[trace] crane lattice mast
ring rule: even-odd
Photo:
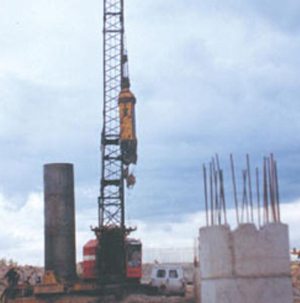
[[[102,158],[102,170],[99,203],[99,227],[113,225],[124,227],[124,183],[122,175],[123,170],[123,166],[119,141],[120,131],[119,119],[118,96],[120,92],[124,67],[122,61],[124,54],[124,0],[104,0],[104,17],[103,40],[103,70],[104,92],[103,125],[101,142]]]
[[[124,0],[104,0],[104,31],[103,29],[104,60],[103,64],[104,68],[104,101],[102,141],[102,168],[101,187],[99,201],[99,227],[115,226],[124,229],[125,225],[124,218],[124,178],[128,187],[132,187],[135,183],[135,177],[131,172],[129,175],[129,165],[137,163],[137,142],[135,126],[135,107],[136,99],[134,95],[130,90],[130,85],[126,50],[124,46]]]

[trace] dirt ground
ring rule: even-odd
[[[187,285],[187,292],[185,297],[171,296],[172,297],[160,296],[132,295],[125,298],[120,303],[196,303],[194,297],[194,292],[193,285]],[[291,274],[293,286],[294,296],[294,303],[300,303],[300,262],[293,262],[291,265]],[[29,276],[33,279],[38,275],[42,275],[43,270],[44,269],[30,266],[23,266],[19,267],[19,271],[21,279],[22,280]],[[7,266],[0,266],[0,295],[6,286],[6,282],[4,276],[7,271],[9,267]],[[114,303],[116,302],[115,298],[108,298],[102,303]],[[144,272],[145,276],[148,276],[149,267],[146,267]],[[190,274],[187,275],[190,276]]]
[[[121,303],[196,303],[194,299],[194,293],[193,286],[188,284],[187,288],[187,292],[185,297],[173,296],[158,296],[136,295],[130,295],[125,298],[121,301],[118,302]],[[110,297],[112,298],[107,298],[101,303],[115,303],[117,302],[114,297]]]
[[[193,296],[194,296],[193,289],[193,285],[187,285],[187,292],[185,297],[173,296],[165,297],[167,296],[157,296],[135,295],[130,295],[118,302],[125,303],[195,303]],[[28,266],[17,266],[16,268],[20,276],[20,283],[24,281],[27,277],[32,276],[32,284],[35,284],[33,280],[37,275],[42,276],[43,270],[44,269],[36,267]],[[8,265],[2,265],[0,268],[0,296],[3,291],[7,285],[7,284],[4,278],[6,272],[8,271],[9,267]],[[142,280],[150,280],[151,265],[146,264],[143,271],[144,279]],[[114,296],[110,297],[106,297],[105,299],[101,299],[101,302],[106,303],[113,303],[117,302]],[[191,266],[186,265],[187,268],[185,268],[187,281],[191,279]]]

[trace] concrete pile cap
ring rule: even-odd
[[[288,231],[288,226],[281,223],[270,223],[257,230],[254,224],[241,224],[236,230],[232,232],[233,237],[234,259],[234,270],[235,274],[242,277],[245,276],[257,276],[261,277],[266,276],[289,276],[290,274],[289,264],[290,260],[289,254]]]
[[[287,225],[280,223],[270,223],[257,230],[254,224],[241,224],[235,230],[231,231],[228,225],[205,227],[200,229],[200,261],[202,281],[202,303],[254,303],[264,303],[268,302],[277,303],[292,303],[293,300],[289,261],[290,261],[288,239],[288,229]]]
[[[288,231],[287,225],[280,223],[271,223],[264,226],[258,230],[254,224],[240,224],[235,230],[231,231],[229,225],[206,227],[200,228],[200,258],[202,278],[223,277],[227,277],[235,275],[240,276],[252,276],[289,275],[289,254]]]

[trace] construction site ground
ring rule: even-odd
[[[188,285],[187,288],[187,292],[185,297],[175,296],[158,296],[136,295],[130,295],[125,298],[121,301],[119,302],[124,303],[196,303],[195,299],[194,298],[194,290],[192,285]],[[104,300],[103,303],[114,303],[116,302],[115,298],[112,295],[109,299],[109,297]]]
[[[158,296],[136,295],[130,295],[118,302],[125,303],[196,303],[194,296],[194,286],[191,284],[187,284],[187,292],[185,297],[173,296],[168,297],[166,296]],[[300,303],[300,262],[293,262],[291,265],[291,274],[293,286],[294,294],[294,303]],[[18,268],[23,272],[23,276],[26,277],[30,276],[34,272],[38,273],[39,275],[42,274],[43,269],[39,267],[27,266],[19,266]],[[10,267],[7,265],[0,264],[0,295],[6,286],[6,282],[4,278],[5,274]],[[113,303],[117,302],[114,296],[109,296],[100,302],[107,303]],[[149,264],[144,268],[146,276],[144,279],[147,280],[147,274],[149,271]]]

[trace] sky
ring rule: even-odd
[[[229,159],[230,153],[234,155],[237,179],[241,180],[246,154],[250,154],[251,168],[262,167],[262,158],[274,152],[278,167],[282,221],[289,224],[291,246],[300,246],[297,217],[300,203],[298,184],[300,172],[299,138],[300,120],[300,79],[298,75],[300,66],[300,2],[295,0],[213,1],[199,0],[180,1],[168,0],[126,0],[126,34],[132,90],[138,99],[136,107],[138,146],[138,163],[135,169],[137,182],[134,188],[126,193],[126,217],[128,225],[137,225],[138,230],[134,236],[141,238],[145,247],[192,246],[199,227],[205,225],[202,168],[217,152],[224,170],[228,209],[233,208],[233,201]],[[99,192],[101,156],[100,151],[100,136],[102,125],[102,14],[102,1],[56,0],[4,0],[0,8],[0,168],[0,257],[12,258],[21,263],[43,264],[43,165],[47,163],[66,162],[75,164],[77,253],[80,261],[82,246],[93,236],[89,227],[97,224],[97,199]],[[238,192],[240,200],[242,189],[239,185]]]

